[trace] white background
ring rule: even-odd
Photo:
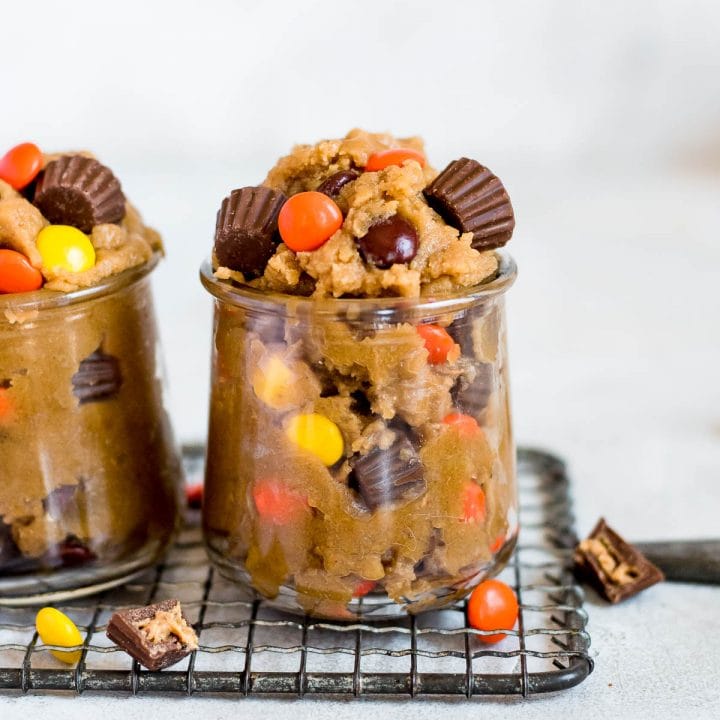
[[[30,139],[47,149],[90,148],[116,171],[128,195],[165,237],[169,257],[156,275],[155,287],[171,385],[173,418],[181,440],[202,439],[205,432],[211,303],[197,281],[197,265],[210,252],[216,207],[231,188],[261,181],[269,166],[294,143],[341,135],[353,126],[425,136],[430,161],[438,167],[463,154],[489,165],[506,182],[517,212],[517,231],[510,245],[522,272],[508,299],[517,439],[552,448],[569,459],[574,474],[578,527],[584,533],[601,513],[622,531],[636,539],[719,536],[720,471],[720,3],[708,1],[623,2],[315,1],[0,2],[0,149]],[[639,717],[648,711],[703,718],[718,704],[717,673],[720,654],[703,642],[720,631],[719,590],[665,585],[624,608],[589,607],[598,671],[577,691],[526,708],[541,717],[581,705],[585,716]],[[152,704],[153,715],[171,707],[176,712],[240,713],[240,705]],[[272,713],[337,713],[330,704],[276,705]],[[53,706],[53,715],[97,712],[99,705],[90,699]],[[445,705],[393,706],[392,713],[429,717]],[[454,706],[448,713],[506,713],[507,706]],[[348,713],[371,715],[380,705],[343,706]],[[151,705],[137,701],[124,705],[134,718]],[[47,708],[47,697],[26,702],[28,708]]]

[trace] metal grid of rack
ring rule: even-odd
[[[517,628],[496,645],[483,644],[477,637],[483,633],[467,626],[464,602],[441,611],[379,623],[335,623],[286,615],[267,607],[259,597],[240,597],[237,588],[219,576],[206,561],[197,517],[191,517],[164,562],[126,585],[85,600],[57,606],[75,620],[84,638],[80,660],[73,668],[55,660],[35,632],[33,609],[0,607],[0,690],[22,692],[57,691],[82,692],[160,693],[319,696],[439,696],[528,695],[565,689],[581,683],[592,670],[582,591],[571,574],[572,550],[576,542],[569,496],[569,484],[563,461],[540,450],[519,450],[520,528],[519,544],[501,578],[515,589],[521,606]],[[105,626],[111,614],[120,607],[137,606],[176,596],[200,635],[200,648],[181,663],[161,672],[147,672],[105,637]],[[202,474],[202,449],[188,447],[184,453],[188,477],[197,478]]]

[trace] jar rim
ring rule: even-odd
[[[72,305],[104,297],[131,285],[148,275],[157,265],[162,255],[161,251],[155,249],[150,259],[140,265],[134,266],[114,275],[109,276],[98,284],[69,292],[40,290],[24,293],[0,295],[0,313],[8,310],[14,312],[43,311]]]
[[[498,261],[498,271],[492,280],[444,295],[410,298],[401,296],[366,298],[314,298],[261,290],[247,285],[231,284],[214,276],[211,259],[206,259],[200,266],[200,279],[205,289],[217,299],[227,304],[259,312],[277,312],[280,308],[286,314],[336,315],[340,313],[366,313],[391,316],[398,312],[402,313],[411,310],[415,313],[430,314],[460,310],[506,292],[517,278],[517,266],[511,255],[503,250],[495,250]]]

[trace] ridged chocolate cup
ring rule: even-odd
[[[243,273],[246,278],[253,278],[262,275],[269,260],[274,253],[279,240],[278,231],[278,214],[286,199],[284,193],[262,186],[246,187],[234,190],[223,201],[217,216],[214,251],[220,265]]]
[[[61,224],[73,226],[86,233],[90,233],[95,225],[106,223],[119,223],[125,215],[125,198],[119,182],[110,169],[93,159],[77,155],[67,155],[48,164],[37,181],[33,202],[47,219],[53,224]]]
[[[515,226],[514,212],[508,195],[502,183],[490,170],[473,159],[461,158],[450,163],[423,192],[428,204],[439,213],[447,223],[464,233],[469,232],[473,234],[472,247],[481,251],[501,247],[510,240]]]

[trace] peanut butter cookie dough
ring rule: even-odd
[[[509,198],[499,180],[475,160],[454,161],[440,175],[427,164],[421,141],[354,130],[343,139],[299,146],[275,165],[262,185],[232,190],[218,212],[212,269],[205,269],[202,281],[216,297],[212,393],[203,522],[210,553],[223,574],[253,588],[287,609],[340,620],[418,611],[451,603],[504,564],[516,535],[514,455],[509,409],[502,292],[512,283],[512,269],[495,250],[509,240],[514,222]]]
[[[163,250],[159,235],[143,223],[137,211],[127,201],[113,172],[87,153],[45,154],[28,142],[10,150],[0,161],[0,600],[46,589],[68,589],[77,583],[68,575],[82,568],[83,583],[109,579],[113,563],[135,567],[150,563],[175,531],[178,514],[178,481],[181,475],[169,421],[163,406],[156,333],[148,276]],[[43,577],[34,585],[31,576]]]
[[[219,277],[240,280],[264,290],[304,295],[341,297],[418,296],[449,292],[481,283],[497,272],[497,259],[487,244],[481,252],[473,247],[474,235],[448,223],[438,211],[439,205],[422,194],[439,174],[424,160],[423,143],[419,138],[397,140],[390,135],[353,130],[344,139],[323,141],[314,145],[300,145],[275,165],[263,183],[281,199],[304,193],[325,193],[341,213],[341,224],[316,248],[308,250],[290,234],[271,249],[259,277],[240,264],[225,265],[233,260],[222,241],[216,248],[215,264]],[[414,246],[405,257],[391,258],[396,249],[390,237],[379,238],[376,228],[394,218],[403,221],[416,236]],[[470,197],[471,202],[486,208],[486,222],[492,223],[499,210],[509,224],[512,220],[512,209],[503,190],[492,197]],[[233,208],[232,219],[253,218],[255,206]],[[465,187],[466,195],[471,195],[475,188]]]

